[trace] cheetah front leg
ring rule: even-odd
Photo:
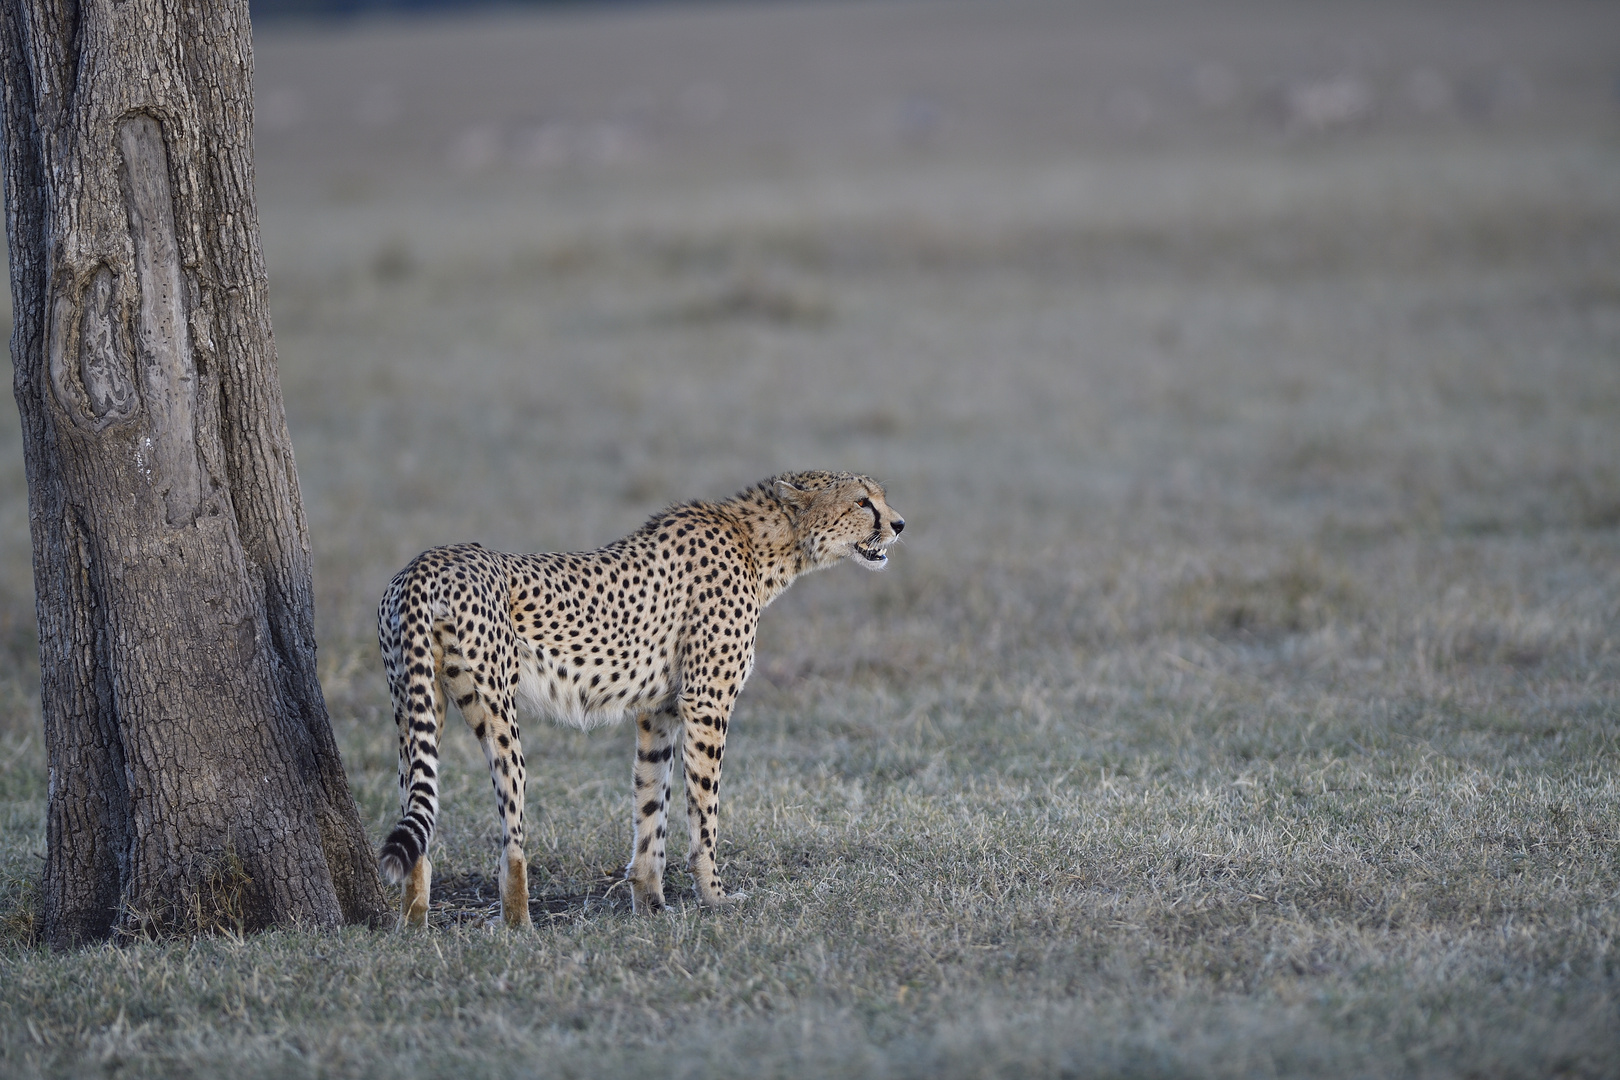
[[[633,855],[625,873],[632,886],[633,909],[638,913],[654,913],[664,908],[663,877],[666,864],[667,823],[674,749],[681,736],[680,718],[673,710],[642,713],[637,719],[637,750],[634,768],[634,834]]]
[[[682,692],[680,708],[684,730],[683,759],[690,837],[688,862],[701,902],[708,907],[723,907],[743,898],[741,894],[728,896],[717,874],[715,857],[718,829],[719,792],[723,754],[730,713],[730,707],[719,703],[730,700],[723,694],[709,695],[703,687],[688,687]]]

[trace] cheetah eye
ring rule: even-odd
[[[869,498],[864,497],[857,501],[857,506],[864,509],[871,509],[873,504]]]

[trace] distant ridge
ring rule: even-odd
[[[283,19],[340,20],[377,14],[403,14],[428,13],[444,15],[460,12],[480,12],[496,9],[585,8],[622,8],[645,7],[692,0],[249,0],[250,16],[254,22],[278,21]],[[765,2],[769,0],[723,0],[728,3]]]

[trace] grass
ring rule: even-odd
[[[1620,1067],[1620,502],[1620,210],[1612,127],[1553,124],[1544,112],[1524,129],[1467,122],[1416,140],[1390,124],[1296,142],[1266,133],[1217,146],[1174,132],[1157,145],[1029,140],[1017,154],[855,154],[781,158],[724,145],[586,176],[393,171],[408,133],[366,135],[379,163],[328,165],[321,131],[263,134],[261,201],[284,386],[314,547],[323,682],[361,814],[379,841],[395,814],[393,736],[372,639],[372,606],[389,576],[422,547],[471,538],[510,550],[592,547],[622,534],[668,500],[728,492],[781,468],[853,468],[879,476],[910,525],[886,574],[839,571],[802,581],[769,611],[728,751],[720,863],[742,906],[707,914],[676,869],[668,914],[639,920],[610,874],[628,858],[630,733],[527,726],[533,933],[490,930],[496,823],[477,746],[458,727],[446,742],[432,925],[422,934],[284,931],[48,953],[33,942],[45,799],[24,485],[16,421],[0,424],[0,1074],[20,1076],[579,1076],[649,1068],[682,1076],[1614,1076]],[[410,30],[269,39],[259,53],[260,88],[299,76],[313,116],[342,116],[308,56],[413,40]],[[842,5],[723,24],[827,34],[890,8]],[[547,27],[587,56],[594,24],[540,20],[503,31],[544,56]],[[568,78],[615,88],[611,61]]]
[[[1612,713],[1585,703],[1361,701],[1356,695],[1272,693],[1262,682],[1201,678],[1124,701],[1086,705],[1034,680],[959,682],[901,693],[870,677],[853,688],[812,675],[793,692],[757,694],[728,796],[726,865],[752,895],[740,911],[714,916],[686,903],[663,919],[636,919],[601,874],[622,860],[623,833],[622,746],[582,736],[550,737],[531,792],[545,809],[532,841],[537,929],[520,937],[436,916],[429,934],[297,934],[110,947],[59,957],[12,945],[2,1019],[9,1072],[106,1068],[128,1074],[529,1074],[540,1061],[559,1076],[660,1062],[679,1074],[1167,1074],[1603,1075],[1615,1063],[1616,791]],[[478,773],[466,760],[451,775],[440,881],[487,873],[491,840]],[[350,768],[373,782],[362,798],[381,827],[387,788],[383,738],[348,730]]]

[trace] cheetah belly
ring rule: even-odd
[[[519,637],[516,649],[518,680],[514,695],[520,714],[532,720],[543,717],[587,731],[619,722],[631,713],[656,708],[671,696],[666,680],[650,678],[635,693],[620,697],[618,693],[623,683],[589,686],[580,673],[572,674],[561,668],[547,668],[542,653],[538,653],[531,642]]]

